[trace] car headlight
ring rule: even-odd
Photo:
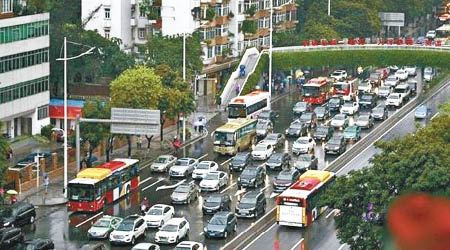
[[[204,232],[206,233],[207,232],[207,228],[205,226],[204,228]]]
[[[287,130],[286,128],[285,133],[288,133],[288,129]]]
[[[238,181],[241,181],[241,179],[242,178],[238,177]]]
[[[249,181],[251,182],[255,182],[256,179],[254,178]]]
[[[9,222],[7,222],[2,225],[5,227],[6,227],[10,225],[12,223]]]

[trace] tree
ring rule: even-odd
[[[135,68],[129,69],[120,74],[116,79],[111,82],[110,87],[111,106],[114,107],[140,109],[160,109],[160,101],[165,99],[172,94],[166,92],[163,88],[160,77],[155,74],[154,70],[142,65],[137,65]],[[127,138],[128,142],[128,156],[131,157],[131,138],[128,134]]]
[[[273,46],[276,47],[292,46],[299,45],[301,42],[300,37],[298,33],[294,31],[282,31],[280,32],[274,32],[273,35]]]
[[[7,171],[9,166],[8,167],[7,154],[8,154],[10,149],[10,145],[8,141],[4,138],[2,134],[0,134],[0,187],[3,187],[4,182],[6,175],[5,175]],[[0,121],[0,130],[2,130],[3,126],[4,125],[2,121]]]
[[[340,36],[339,36],[338,32],[333,29],[333,28],[329,26],[324,24],[318,23],[311,24],[309,20],[305,26],[305,30],[303,33],[302,40],[318,40],[325,39],[329,40],[334,39],[339,39]]]
[[[374,166],[351,172],[346,176],[338,177],[334,185],[329,189],[321,199],[321,203],[340,210],[342,215],[335,217],[335,223],[340,241],[349,244],[352,249],[383,249],[383,238],[386,215],[390,205],[399,195],[415,192],[425,192],[430,194],[448,197],[450,192],[450,115],[444,112],[427,126],[410,135],[390,141],[380,141],[375,144],[382,152],[374,156],[370,161]],[[448,109],[449,103],[443,106]],[[368,208],[373,205],[373,209]]]
[[[183,66],[183,35],[171,36],[167,36],[155,35],[150,37],[147,43],[141,47],[141,51],[145,51],[145,59],[147,67],[156,67],[159,65],[164,64],[169,65],[174,71],[182,72]],[[186,75],[188,80],[193,75],[202,71],[203,65],[201,58],[202,53],[200,44],[201,40],[199,32],[195,32],[191,35],[187,36],[186,41]]]

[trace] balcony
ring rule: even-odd
[[[137,22],[135,18],[131,18],[130,20],[130,24],[132,27],[137,25]]]
[[[136,3],[136,0],[130,0],[130,4],[133,5],[137,4]]]
[[[104,19],[103,23],[103,27],[106,28],[110,28],[111,26],[111,20],[109,19]]]

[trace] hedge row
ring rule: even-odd
[[[414,65],[420,67],[425,67],[429,66],[433,67],[446,69],[450,68],[450,53],[443,51],[407,50],[394,50],[388,49],[386,50],[353,50],[331,51],[304,51],[285,53],[279,52],[273,54],[273,68],[279,70],[285,71],[302,67],[320,67],[324,66],[337,67],[371,66],[404,65]],[[268,71],[268,54],[263,54],[253,74],[249,76],[247,83],[246,82],[242,95],[251,92],[259,81],[263,73]]]

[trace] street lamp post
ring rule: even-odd
[[[85,55],[89,54],[96,48],[94,47],[89,47],[91,48],[87,51],[77,56],[71,57],[72,58],[67,58],[67,40],[65,36],[64,39],[64,58],[59,58],[55,60],[62,61],[60,60],[64,61],[64,127],[63,131],[64,143],[64,177],[64,187],[63,189],[64,193],[64,197],[67,198],[67,186],[68,178],[67,174],[68,162],[68,146],[67,129],[68,131],[67,124],[67,61],[78,58]]]
[[[331,6],[331,0],[328,0],[328,16],[330,16]]]
[[[271,0],[270,3],[270,27],[269,32],[270,30],[269,39],[269,77],[268,75],[269,81],[269,94],[271,98],[272,90],[272,42],[273,24],[273,1]]]
[[[186,82],[186,32],[184,32],[183,35],[183,81]],[[186,121],[186,116],[187,115],[183,114],[183,144],[186,140],[186,124],[185,119]],[[195,89],[194,92],[195,94]]]

